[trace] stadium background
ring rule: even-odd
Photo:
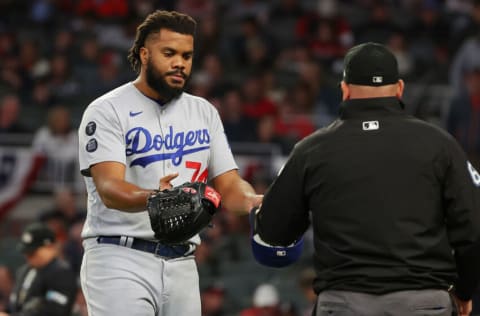
[[[388,45],[398,59],[402,78],[406,81],[405,102],[409,113],[446,129],[458,139],[478,170],[480,158],[480,0],[271,0],[30,0],[0,0],[0,311],[5,306],[11,286],[12,274],[24,260],[14,247],[24,225],[33,221],[45,221],[55,230],[64,256],[78,271],[82,253],[79,236],[85,210],[85,194],[76,163],[76,130],[85,106],[99,95],[136,77],[126,61],[127,50],[132,43],[136,25],[154,9],[174,9],[191,15],[198,21],[193,74],[188,87],[189,92],[206,98],[218,108],[242,174],[262,193],[282,164],[294,143],[335,118],[340,98],[338,83],[341,77],[343,54],[351,47],[359,42],[374,41]],[[241,218],[222,212],[215,220],[215,227],[203,233],[203,243],[197,252],[204,315],[251,315],[245,309],[254,306],[278,305],[274,315],[307,315],[312,303],[310,262],[312,253],[310,231],[306,235],[306,248],[299,263],[283,270],[267,269],[254,262],[250,253],[247,218]],[[80,291],[75,308],[75,315],[87,315]]]

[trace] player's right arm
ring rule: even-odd
[[[144,189],[124,180],[125,172],[125,165],[117,162],[108,161],[98,163],[90,167],[90,171],[98,193],[101,198],[103,203],[109,208],[127,212],[139,212],[146,210],[146,202],[148,197],[152,192],[152,190]],[[161,178],[159,186],[160,190],[171,188],[171,180],[179,175],[174,173]]]

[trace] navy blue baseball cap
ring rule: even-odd
[[[368,42],[352,47],[347,53],[344,59],[344,64],[343,81],[348,84],[372,86],[380,86],[398,83],[399,77],[398,64],[396,58],[390,50],[384,45],[372,42]]]
[[[55,239],[55,235],[53,231],[46,225],[42,223],[34,223],[27,226],[24,230],[22,234],[20,239],[19,250],[24,253],[28,254],[33,252],[40,247],[48,245],[54,243]]]

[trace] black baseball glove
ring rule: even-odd
[[[155,238],[162,243],[171,245],[183,243],[198,233],[211,222],[212,216],[220,209],[221,195],[211,187],[201,182],[190,183],[188,182],[168,190],[156,191],[148,198],[147,205],[147,209],[150,219],[152,229],[155,234]]]

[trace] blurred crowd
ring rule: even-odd
[[[187,91],[207,99],[219,110],[229,140],[233,145],[244,144],[275,149],[280,155],[287,155],[296,142],[336,118],[341,97],[338,84],[341,79],[344,53],[355,44],[371,40],[386,44],[398,58],[401,77],[406,81],[407,109],[413,115],[426,119],[436,116],[434,122],[457,138],[469,155],[473,164],[480,168],[480,0],[128,0],[0,0],[0,145],[26,145],[47,159],[39,177],[51,184],[46,191],[52,202],[52,209],[31,211],[33,219],[46,222],[56,231],[64,256],[78,272],[82,254],[80,236],[85,210],[78,207],[77,198],[83,194],[78,182],[76,130],[83,110],[94,98],[136,77],[127,62],[127,52],[134,40],[136,26],[154,9],[176,10],[191,15],[198,23],[195,46],[194,68]],[[303,260],[290,270],[279,271],[263,270],[255,265],[249,251],[247,219],[222,212],[215,220],[214,228],[207,230],[197,254],[202,290],[204,316],[239,314],[243,316],[266,315],[307,316],[314,298],[309,290],[312,278],[307,250]],[[5,303],[13,281],[14,268],[0,263],[0,311]],[[246,176],[261,194],[272,179],[272,174],[253,165]],[[424,108],[429,101],[426,91],[433,87],[445,97],[441,105]],[[77,315],[86,315],[80,291],[76,309]]]

